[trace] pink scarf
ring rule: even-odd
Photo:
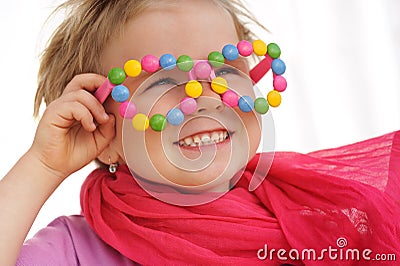
[[[99,237],[129,259],[142,264],[229,264],[242,265],[290,263],[294,264],[321,265],[321,255],[325,264],[372,264],[376,261],[363,260],[362,253],[366,248],[373,251],[367,256],[373,259],[377,253],[394,254],[400,259],[400,130],[383,136],[347,146],[305,154],[289,152],[277,152],[268,175],[263,183],[253,192],[248,192],[248,185],[260,156],[255,156],[249,163],[238,184],[229,192],[217,200],[200,206],[182,207],[167,204],[150,196],[140,188],[126,166],[120,166],[116,174],[112,175],[106,169],[97,169],[89,175],[82,187],[81,204],[84,216]],[[345,260],[344,254],[347,249],[359,249],[361,260]],[[304,249],[316,251],[316,259],[311,255],[301,260]],[[337,249],[335,260],[321,249]],[[296,257],[296,252],[290,249],[297,249],[300,260],[290,260]],[[280,248],[287,252],[278,257],[277,252]],[[271,249],[277,250],[271,255]],[[343,257],[340,261],[340,251]]]

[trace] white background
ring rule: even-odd
[[[262,24],[270,30],[272,34],[259,34],[267,42],[276,42],[281,46],[283,59],[287,66],[288,90],[284,92],[282,105],[273,111],[277,139],[276,150],[280,151],[285,150],[303,152],[338,146],[359,141],[400,129],[400,15],[400,1],[394,0],[275,0],[250,0],[250,8]],[[44,27],[45,20],[59,1],[42,0],[38,1],[26,0],[7,1],[1,0],[0,13],[0,71],[2,80],[0,112],[1,116],[0,145],[0,176],[4,176],[23,153],[29,148],[34,135],[36,124],[32,116],[39,55],[55,24],[48,24]],[[28,237],[58,216],[80,213],[79,194],[80,185],[93,166],[89,166],[66,180],[43,207]],[[260,84],[268,90],[272,87],[267,78]]]

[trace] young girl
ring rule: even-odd
[[[202,92],[196,99],[196,108],[180,126],[167,125],[164,131],[150,130],[142,131],[132,129],[146,126],[146,122],[122,118],[119,113],[120,105],[110,95],[103,104],[98,90],[107,86],[108,70],[123,66],[130,59],[141,59],[150,54],[160,58],[164,54],[188,55],[197,60],[205,60],[211,52],[252,37],[238,14],[244,10],[234,1],[212,0],[144,1],[71,1],[67,4],[73,11],[56,32],[42,59],[36,103],[36,111],[43,97],[48,105],[39,124],[32,147],[0,182],[0,207],[3,214],[0,229],[0,265],[57,265],[201,264],[278,264],[282,263],[309,264],[339,260],[340,264],[357,262],[355,250],[359,251],[358,262],[367,263],[378,255],[399,255],[399,180],[400,138],[398,132],[346,147],[304,155],[293,153],[277,153],[266,180],[252,193],[248,189],[254,180],[263,181],[271,163],[271,154],[255,154],[261,138],[260,116],[252,112],[245,112],[237,107],[230,108],[209,82],[201,80]],[[168,114],[186,95],[187,73],[175,69],[152,75],[149,70],[123,81],[135,101],[137,113]],[[95,159],[107,166],[94,171],[83,184],[81,196],[82,215],[58,218],[23,245],[25,237],[41,206],[62,181],[71,174]],[[241,73],[249,73],[248,63],[241,57],[227,62],[225,67],[212,68],[217,77],[225,77],[239,94],[256,98],[252,88]],[[347,259],[348,249],[356,258]],[[204,144],[196,146],[198,136]],[[219,139],[210,141],[216,132]]]

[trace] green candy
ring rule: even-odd
[[[267,48],[267,52],[270,57],[274,59],[279,58],[280,54],[281,56],[281,51],[279,46],[278,45],[274,43],[269,43],[271,44],[268,44]]]
[[[177,67],[182,71],[187,72],[191,70],[193,68],[194,64],[193,59],[189,56],[185,55],[181,55],[177,60]]]
[[[225,59],[222,53],[216,51],[209,53],[208,59],[209,63],[214,67],[220,67],[224,64],[225,60],[224,62]]]
[[[258,114],[263,114],[267,113],[269,109],[269,105],[266,99],[261,97],[259,98],[257,98],[254,103],[254,108]]]
[[[117,85],[122,84],[125,80],[126,79],[126,75],[124,70],[120,68],[113,68],[109,71],[108,76],[108,78],[111,83],[115,85]]]
[[[166,117],[160,114],[156,114],[152,116],[149,122],[150,126],[154,131],[158,131],[159,132],[164,130],[167,124],[167,122]]]

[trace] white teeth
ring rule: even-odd
[[[188,145],[192,144],[193,140],[191,137],[188,137],[184,139],[185,144]]]
[[[221,132],[219,134],[219,140],[222,141],[224,140],[224,134],[225,133]]]
[[[200,135],[196,135],[188,137],[187,136],[184,140],[180,140],[179,143],[180,146],[190,146],[192,147],[214,143],[218,143],[223,141],[228,138],[228,134],[229,135],[227,131],[215,131],[217,132],[205,133],[204,133]]]
[[[215,142],[218,141],[219,141],[220,137],[219,139],[219,134],[217,132],[213,132],[211,136],[211,140]]]
[[[197,135],[193,137],[193,139],[194,143],[199,144],[200,144],[202,140],[201,140],[199,136],[198,137]]]
[[[210,136],[208,135],[210,134],[203,134],[201,137],[201,141],[205,143],[212,141],[211,140]]]

